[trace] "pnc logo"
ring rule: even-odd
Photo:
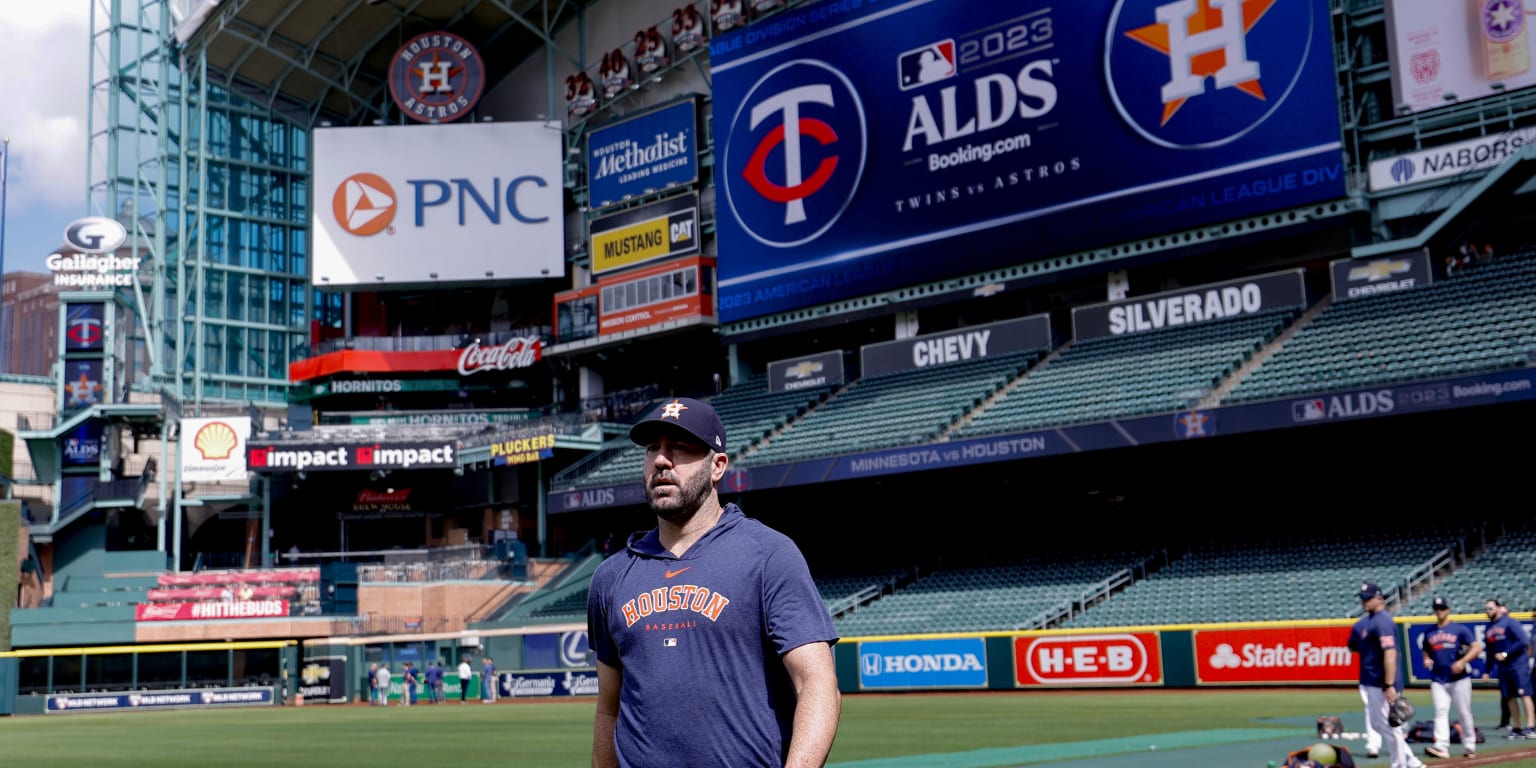
[[[371,236],[391,228],[397,208],[397,200],[394,188],[383,178],[373,173],[361,172],[349,176],[338,186],[333,195],[332,206],[335,220],[348,233],[358,236]]]
[[[749,236],[766,245],[783,248],[800,245],[818,238],[837,222],[856,192],[865,167],[868,143],[866,114],[858,91],[842,72],[819,60],[794,60],[775,67],[753,85],[732,120],[724,158],[724,188],[730,214]]]
[[[1152,144],[1170,148],[1203,149],[1225,145],[1246,135],[1276,112],[1296,86],[1316,44],[1313,0],[1118,0],[1106,31],[1105,75],[1115,108],[1130,127]]]

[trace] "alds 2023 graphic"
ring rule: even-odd
[[[1123,0],[1089,3],[838,0],[804,6],[714,39],[711,50],[717,154],[720,319],[728,322],[1076,250],[1341,197],[1345,192],[1328,7],[1326,0]]]

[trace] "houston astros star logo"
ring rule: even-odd
[[[1163,111],[1161,124],[1166,126],[1188,99],[1205,93],[1205,78],[1214,78],[1216,89],[1234,88],[1260,101],[1267,100],[1260,82],[1259,63],[1248,58],[1246,35],[1265,15],[1277,0],[1179,0],[1156,8],[1156,23],[1127,31],[1125,35],[1169,57],[1170,79],[1162,88]]]
[[[687,406],[680,403],[680,401],[675,400],[663,406],[661,416],[662,419],[680,419],[682,411],[687,410]]]

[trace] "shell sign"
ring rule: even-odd
[[[188,482],[232,480],[242,480],[247,478],[246,444],[251,432],[251,417],[226,417],[222,418],[189,418],[181,420],[180,437],[180,463],[179,480]]]

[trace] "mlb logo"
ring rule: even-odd
[[[1324,419],[1326,415],[1326,409],[1324,401],[1320,399],[1300,401],[1292,403],[1293,421],[1300,422],[1316,421]]]
[[[956,46],[951,38],[942,41],[905,52],[898,57],[899,86],[901,90],[907,90],[954,77],[956,73]]]
[[[1432,49],[1427,51],[1416,53],[1411,57],[1410,66],[1415,81],[1422,84],[1431,82],[1437,79],[1440,68],[1440,59],[1437,50]]]
[[[665,638],[663,642],[664,646],[669,648],[677,646],[678,642],[675,637],[668,637],[670,638]]]

